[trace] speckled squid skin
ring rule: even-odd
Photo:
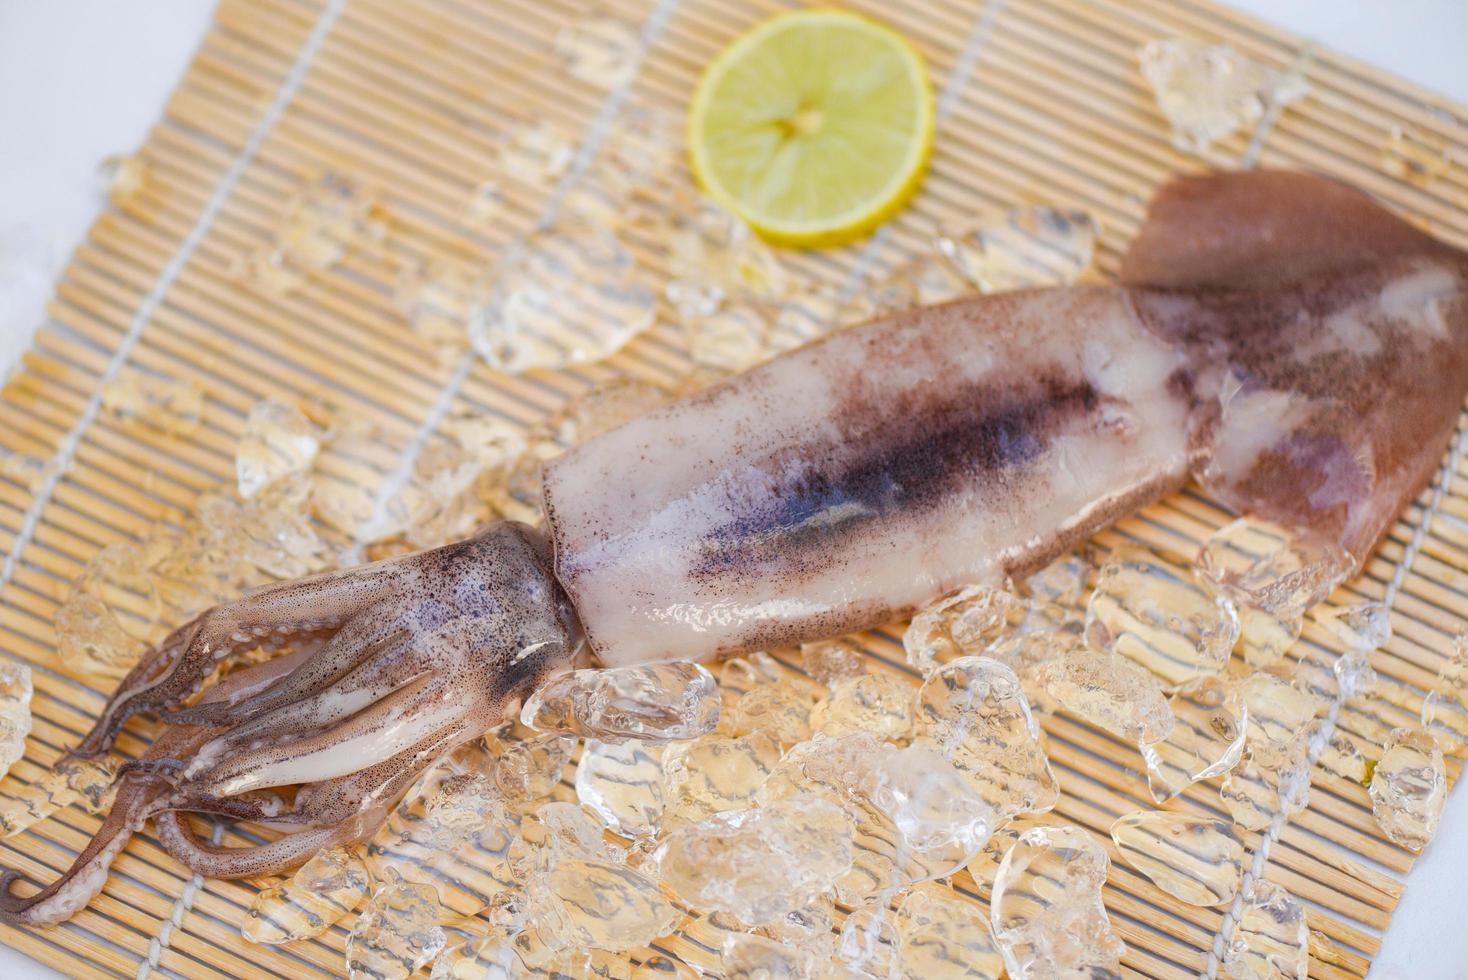
[[[605,663],[708,656],[841,633],[895,619],[954,587],[1024,573],[1097,526],[1182,483],[1188,470],[1187,401],[1166,382],[1184,366],[1178,354],[1142,329],[1119,291],[1101,286],[971,298],[843,331],[591,441],[547,467],[545,491],[557,552],[557,575],[578,608],[593,648]]]
[[[1196,475],[1204,487],[1237,511],[1317,533],[1362,563],[1409,502],[1430,479],[1459,416],[1468,379],[1468,256],[1408,224],[1348,186],[1303,173],[1269,171],[1177,178],[1159,192],[1122,265],[1121,279],[1132,286],[1134,310],[1149,330],[1183,350],[1192,368],[1184,381],[1195,408],[1193,424],[1200,462]]]
[[[549,465],[544,489],[562,583],[576,605],[593,649],[607,663],[721,654],[841,633],[892,621],[961,584],[1024,574],[1098,528],[1197,476],[1231,506],[1327,537],[1360,561],[1430,475],[1459,410],[1468,373],[1468,319],[1463,256],[1410,227],[1351,189],[1314,177],[1265,171],[1182,179],[1162,191],[1123,270],[1128,287],[1074,287],[974,297],[847,329],[599,437]]]

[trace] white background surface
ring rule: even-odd
[[[105,155],[128,152],[142,142],[207,26],[212,3],[205,0],[0,0],[0,373],[8,368],[36,325],[53,279],[103,203],[95,167]],[[1468,34],[1468,0],[1235,0],[1235,5],[1468,103],[1468,63],[1463,56]],[[1414,872],[1372,975],[1379,980],[1468,980],[1468,922],[1464,915],[1468,870],[1468,804],[1461,789],[1449,804],[1440,834]],[[28,959],[0,945],[0,976],[12,980],[53,975]]]

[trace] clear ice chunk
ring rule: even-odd
[[[698,969],[683,962],[661,954],[654,954],[632,967],[628,980],[698,980],[703,974]]]
[[[64,755],[44,774],[31,783],[22,783],[12,777],[0,784],[0,836],[10,837],[49,817],[59,809],[76,803],[91,814],[100,814],[113,783],[119,763],[116,758],[84,759]]]
[[[1434,837],[1446,799],[1446,775],[1443,754],[1432,734],[1421,730],[1399,728],[1392,731],[1372,772],[1368,789],[1374,814],[1378,824],[1392,841],[1414,852],[1420,852]]]
[[[367,895],[369,882],[367,870],[360,857],[345,848],[335,847],[317,854],[298,869],[287,883],[259,891],[253,902],[240,932],[251,943],[280,944],[318,936],[355,909]]]
[[[515,821],[506,811],[495,784],[481,772],[450,774],[441,771],[425,782],[443,781],[399,805],[369,843],[365,861],[374,881],[383,882],[398,879],[426,884],[435,889],[442,906],[462,915],[472,915],[485,907],[497,893],[512,882],[509,864],[511,848],[516,838]]]
[[[1128,658],[1154,674],[1171,690],[1204,676],[1218,673],[1226,665],[1239,633],[1237,614],[1230,600],[1211,595],[1196,583],[1189,571],[1151,552],[1128,548],[1115,551],[1100,571],[1087,607],[1086,629],[1090,643],[1099,650]]]
[[[98,175],[106,188],[109,201],[115,206],[124,207],[134,202],[150,183],[150,167],[138,153],[126,155],[109,155],[98,164]]]
[[[1452,155],[1445,141],[1438,137],[1426,134],[1397,125],[1393,125],[1382,148],[1380,160],[1382,170],[1394,178],[1422,187],[1432,185],[1452,168]]]
[[[602,739],[640,739],[657,741],[694,739],[717,728],[721,705],[716,681],[706,668],[686,660],[618,667],[574,670],[553,678],[527,699],[520,714],[522,723],[535,730],[564,732]]]
[[[1369,601],[1345,606],[1322,606],[1315,611],[1315,620],[1333,635],[1344,647],[1347,654],[1366,655],[1383,646],[1391,639],[1392,631],[1389,612],[1382,602]]]
[[[539,369],[550,370],[601,360],[616,352],[654,323],[656,296],[643,284],[632,256],[612,232],[590,224],[557,226],[533,233],[525,243],[504,257],[493,270],[490,292],[471,308],[468,326],[471,345],[491,367],[513,374]]]
[[[1219,593],[1233,600],[1236,604],[1275,614],[1288,621],[1299,617],[1322,600],[1350,573],[1353,563],[1335,544],[1299,536],[1276,524],[1243,517],[1217,531],[1203,544],[1196,561],[1197,574]]]
[[[911,883],[952,873],[957,848],[941,848],[929,854],[908,846],[893,814],[875,802],[879,772],[887,755],[897,750],[880,742],[866,731],[833,738],[817,734],[812,740],[793,746],[770,774],[757,796],[763,806],[796,794],[814,793],[843,807],[854,821],[851,870],[836,883],[836,897],[847,906],[860,906]]]
[[[488,907],[477,917],[468,921],[472,928],[448,941],[433,963],[432,980],[505,980],[524,975],[535,976],[534,967],[528,968],[521,958],[524,940],[526,901],[522,892],[508,889],[497,894]]]
[[[818,966],[817,958],[807,951],[792,947],[762,936],[735,932],[727,935],[723,941],[720,960],[720,975],[726,980],[814,980]]]
[[[1318,762],[1322,769],[1331,774],[1348,780],[1364,787],[1370,783],[1370,776],[1366,759],[1352,738],[1337,729],[1328,741],[1319,758]]]
[[[1308,762],[1308,743],[1314,728],[1313,724],[1284,747],[1277,746],[1262,750],[1251,742],[1247,745],[1242,761],[1226,774],[1220,786],[1220,797],[1236,824],[1247,830],[1264,831],[1277,820],[1285,820],[1304,810],[1308,803],[1310,784],[1310,768]]]
[[[1061,792],[1041,742],[1041,734],[1016,674],[1007,666],[987,658],[965,656],[951,661],[929,675],[919,690],[916,715],[917,733],[932,740],[993,810],[995,822],[1002,822],[1022,812],[1043,812],[1054,808]]]
[[[839,310],[838,293],[833,289],[821,285],[782,299],[775,313],[770,340],[771,347],[777,351],[783,351],[823,336],[836,325]]]
[[[1274,669],[1282,664],[1286,655],[1299,639],[1303,628],[1303,617],[1281,615],[1247,606],[1239,606],[1240,637],[1239,645],[1245,661],[1250,667],[1261,670]]]
[[[939,303],[956,298],[973,289],[948,263],[938,257],[911,260],[893,269],[882,277],[864,282],[858,290],[836,313],[837,326],[848,326],[896,314],[919,306]]]
[[[696,821],[720,812],[748,808],[771,771],[781,762],[781,747],[767,732],[759,731],[743,737],[709,734],[695,740],[670,744],[664,756],[666,815],[678,821]]]
[[[812,702],[808,693],[792,684],[764,684],[750,690],[740,696],[729,715],[733,734],[744,735],[764,730],[782,745],[789,745],[809,739],[811,735],[810,721]]]
[[[575,144],[546,121],[522,121],[514,124],[501,133],[497,148],[498,162],[503,173],[532,186],[550,184],[560,179],[568,170],[575,157]]]
[[[114,416],[126,422],[142,424],[172,435],[185,435],[197,430],[201,425],[205,398],[203,388],[194,380],[179,380],[134,370],[125,370],[104,387],[102,393],[102,407]]]
[[[1039,665],[1036,676],[1046,695],[1062,708],[1128,742],[1150,744],[1167,738],[1174,726],[1173,716],[1161,687],[1154,675],[1125,658],[1105,655],[1083,648],[1075,648]]]
[[[968,980],[997,980],[1004,972],[1003,958],[994,940],[989,922],[976,903],[941,885],[926,883],[915,886],[902,901],[896,913],[897,955],[900,976],[918,978],[945,977]]]
[[[1029,695],[1034,698],[1038,668],[1046,662],[1084,648],[1084,623],[1079,617],[1063,616],[1056,620],[1051,615],[1062,610],[1056,606],[1045,606],[1043,615],[1031,615],[1018,630],[1000,638],[984,650],[983,655],[1000,662],[1011,668],[1019,677]]]
[[[901,749],[888,748],[879,755],[869,792],[872,803],[889,816],[901,835],[905,853],[931,867],[947,867],[947,874],[967,864],[987,841],[995,821],[993,808],[930,740],[920,739]]]
[[[869,732],[881,739],[894,741],[906,738],[912,731],[914,688],[905,679],[891,674],[863,674],[838,682],[828,696],[817,702],[810,715],[810,729],[832,737],[864,731]]]
[[[1187,40],[1171,39],[1150,41],[1138,51],[1142,72],[1172,130],[1172,143],[1178,150],[1203,154],[1213,143],[1259,122],[1270,103],[1284,106],[1304,96],[1309,90],[1300,75],[1274,71],[1244,57],[1227,44],[1209,45]]]
[[[977,856],[970,862],[968,869],[973,879],[981,890],[991,888],[1001,862],[1008,851],[1025,831],[1038,827],[1069,826],[1047,814],[1023,814],[999,826]]]
[[[806,673],[817,682],[828,687],[833,687],[840,681],[866,672],[865,656],[861,649],[849,640],[837,639],[808,643],[801,646],[802,665]]]
[[[572,858],[560,860],[541,878],[531,878],[530,893],[537,909],[550,913],[535,923],[538,930],[556,935],[556,946],[622,951],[641,947],[673,931],[684,915],[662,893],[656,882],[634,869],[613,861]],[[546,901],[536,902],[538,889],[544,888]]]
[[[24,756],[26,739],[32,728],[31,704],[33,693],[31,669],[28,665],[17,660],[0,661],[0,777],[4,776],[17,761]]]
[[[574,858],[617,860],[626,855],[620,846],[607,844],[603,835],[604,825],[594,812],[577,804],[553,800],[522,816],[518,836],[507,852],[510,875],[517,882],[523,884],[535,874],[548,871],[563,860]]]
[[[669,207],[670,223],[666,231],[670,279],[669,288],[675,292],[694,290],[717,296],[722,301],[765,303],[779,300],[788,292],[789,278],[774,250],[757,237],[745,223],[701,194],[686,194],[678,197]]]
[[[1072,552],[1061,556],[1020,583],[1025,597],[1066,607],[1076,607],[1085,596],[1093,566],[1088,558],[1080,552]]]
[[[895,916],[889,912],[887,896],[884,894],[871,904],[851,911],[843,924],[835,955],[844,966],[865,976],[890,977],[895,975],[898,968],[898,938]]]
[[[426,263],[405,263],[398,271],[393,298],[394,305],[400,310],[416,334],[434,347],[443,362],[455,361],[467,347],[466,325],[477,297],[487,288],[482,272],[442,261]],[[478,188],[470,202],[467,219],[475,223],[489,219],[489,210],[498,210],[500,199],[497,185],[490,183]]]
[[[1247,705],[1235,686],[1217,677],[1204,677],[1180,689],[1168,702],[1175,722],[1173,729],[1164,740],[1139,746],[1147,768],[1149,789],[1155,802],[1162,804],[1182,793],[1191,784],[1229,771],[1239,762],[1244,748],[1248,723]]]
[[[376,246],[386,234],[387,228],[378,202],[352,179],[341,174],[327,173],[305,184],[285,205],[274,227],[272,243],[252,253],[235,257],[231,270],[234,277],[256,285],[268,293],[282,295],[302,286],[312,274],[324,272],[339,263],[353,248]]]
[[[783,666],[766,652],[757,651],[743,656],[732,657],[724,661],[719,680],[720,687],[726,694],[741,695],[762,685],[786,683],[789,675]]]
[[[562,27],[555,37],[554,53],[571,77],[604,90],[612,90],[630,81],[635,72],[642,53],[641,38],[635,26],[609,16],[588,16]]]
[[[320,433],[307,417],[295,406],[268,399],[255,403],[247,417],[245,427],[236,449],[236,470],[240,496],[248,500],[268,486],[287,477],[302,475],[309,471],[321,447]]]
[[[991,903],[991,926],[1012,980],[1034,980],[1061,976],[1120,977],[1120,960],[1126,946],[1112,928],[1101,898],[1110,863],[1104,848],[1085,831],[1072,827],[1037,827],[1022,832],[1001,861],[994,882]]]
[[[495,781],[504,801],[513,808],[522,807],[549,796],[560,781],[563,770],[570,761],[578,740],[561,734],[550,733],[510,743],[501,754],[495,773]]]
[[[1278,978],[1305,980],[1309,973],[1309,932],[1305,910],[1284,888],[1266,880],[1257,880],[1245,903],[1231,942],[1225,951],[1222,963],[1222,974],[1234,980],[1271,980]]]
[[[1229,822],[1199,817],[1187,813],[1143,810],[1127,814],[1114,822],[1109,833],[1126,862],[1149,879],[1163,891],[1182,901],[1193,905],[1222,907],[1231,902],[1241,886],[1244,872],[1245,848]]]
[[[1255,672],[1240,682],[1239,691],[1247,711],[1247,743],[1249,752],[1256,763],[1265,766],[1296,754],[1300,737],[1319,712],[1319,704],[1309,694],[1267,673]]]
[[[797,948],[804,949],[822,957],[829,957],[834,953],[837,942],[835,931],[835,908],[833,895],[827,892],[809,903],[755,929],[759,934]]]
[[[841,806],[812,794],[796,794],[756,808],[724,812],[673,829],[657,849],[655,857],[660,877],[689,905],[706,912],[723,912],[755,927],[773,922],[813,902],[832,887],[851,868],[853,820]]]
[[[1444,663],[1433,686],[1422,703],[1421,720],[1423,727],[1435,736],[1444,751],[1457,755],[1468,753],[1468,631],[1460,631],[1455,638],[1451,655]]]
[[[1024,602],[1008,590],[973,584],[926,607],[913,618],[903,637],[903,644],[909,664],[925,675],[943,662],[958,656],[981,653],[994,642],[1023,622],[1027,610]]]
[[[657,228],[665,230],[667,216],[663,211],[663,203],[650,193],[678,169],[683,155],[683,119],[673,112],[649,105],[624,105],[584,179],[571,190],[587,189],[600,194],[607,210],[604,219],[624,227]]]
[[[55,470],[56,465],[54,460],[48,460],[22,453],[11,452],[0,458],[0,476],[18,484],[34,495],[45,481]]]
[[[593,810],[617,833],[634,838],[656,833],[660,827],[665,804],[663,780],[663,745],[639,740],[608,742],[587,738],[575,778],[575,786],[578,800]]]
[[[431,885],[399,881],[390,881],[377,890],[356,921],[346,942],[347,965],[351,978],[369,977],[375,980],[404,980],[433,960],[445,948],[447,937],[439,924],[440,908],[437,894]]]
[[[1004,213],[990,214],[964,226],[947,226],[940,229],[935,244],[937,250],[974,289],[987,293],[1023,288],[1072,284],[1092,266],[1098,224],[1092,215],[1083,210],[1036,204],[1020,206]]]
[[[689,356],[696,365],[729,373],[742,372],[763,360],[770,355],[770,320],[762,310],[750,304],[732,303],[704,312],[684,316],[684,332]]]
[[[162,602],[156,577],[157,556],[147,542],[120,541],[112,543],[94,555],[72,585],[54,619],[58,640],[58,658],[68,670],[82,677],[120,678],[134,665],[160,622]]]

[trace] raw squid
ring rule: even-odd
[[[461,742],[485,731],[534,687],[568,665],[584,638],[604,664],[706,657],[849,632],[895,620],[959,585],[1025,575],[1111,521],[1195,479],[1227,505],[1313,536],[1359,564],[1432,473],[1468,388],[1468,259],[1335,182],[1300,174],[1267,171],[1182,178],[1163,187],[1122,266],[1120,283],[977,296],[846,329],[592,440],[549,465],[544,478],[547,530],[502,522],[457,545],[270,588],[205,613],[164,640],[123,682],[77,753],[104,753],[132,714],[157,711],[169,727],[146,757],[124,768],[117,806],[95,842],[60,881],[31,897],[4,896],[0,918],[49,925],[77,911],[102,887],[108,862],[149,815],[164,845],[193,869],[214,876],[251,876],[290,869],[323,845],[366,839],[418,772]],[[255,681],[225,681],[189,706],[221,662],[264,639],[325,636],[320,650],[260,667]],[[271,845],[233,849],[206,845],[188,822],[188,810],[265,821],[290,831]]]

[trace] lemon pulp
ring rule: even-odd
[[[768,239],[795,245],[836,245],[867,233],[898,210],[917,188],[931,152],[934,130],[932,93],[923,59],[900,35],[869,19],[843,11],[816,9],[781,14],[760,24],[727,47],[704,72],[692,101],[689,120],[690,156],[695,175],[709,193]]]

